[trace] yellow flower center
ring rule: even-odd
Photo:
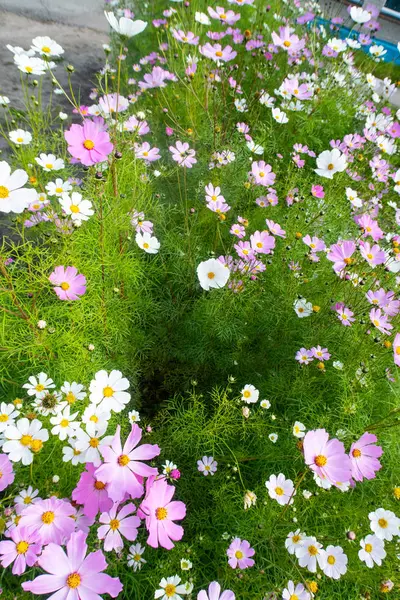
[[[244,556],[243,552],[241,550],[237,550],[235,553],[235,557],[238,559],[242,559]]]
[[[0,414],[0,422],[7,422],[9,418],[8,414],[2,413],[4,414]]]
[[[118,463],[119,465],[124,467],[127,466],[130,461],[130,460],[128,456],[123,454],[124,455],[120,455],[118,459]]]
[[[134,561],[139,562],[141,559],[141,555],[139,554],[135,554],[133,557]]]
[[[33,69],[31,68],[33,67],[27,66],[26,65],[25,70],[27,73],[32,73]]]
[[[35,440],[32,440],[30,447],[32,451],[36,453],[40,451],[43,447],[43,443],[42,440],[38,439],[33,439]]]
[[[262,171],[259,172],[260,177],[264,177],[265,175],[266,174]]]
[[[54,521],[55,515],[53,511],[47,511],[42,514],[42,518],[41,519],[44,524],[49,525]]]
[[[400,346],[399,346],[395,349],[396,355],[400,355]]]
[[[66,399],[69,404],[73,404],[76,400],[76,396],[72,393],[74,392],[69,391],[66,395]]]
[[[71,212],[76,214],[80,212],[79,206],[75,205],[76,204],[71,204],[70,207]]]
[[[146,157],[150,154],[146,151],[144,151],[143,154],[144,157]]]
[[[317,455],[315,458],[314,462],[318,467],[322,467],[326,465],[327,463],[327,459],[325,456],[321,455]]]
[[[259,242],[256,244],[257,248],[262,248],[263,246],[264,245],[260,242]]]
[[[36,391],[39,392],[43,391],[45,388],[45,386],[44,385],[39,383],[39,384],[36,385],[35,388]]]
[[[25,505],[26,504],[27,505],[32,503],[32,498],[30,496],[26,496],[23,501]]]
[[[302,538],[298,535],[294,535],[292,538],[292,542],[294,543],[298,543],[301,539]]]
[[[95,489],[99,490],[103,490],[105,488],[106,484],[104,482],[100,481],[96,481],[94,485]]]
[[[220,51],[217,51],[216,54],[217,57],[222,57],[223,55],[224,54]]]
[[[148,249],[149,247],[149,245],[146,241],[143,245],[143,248]]]
[[[370,252],[368,255],[367,253],[367,258],[371,260],[373,257],[373,256]]]
[[[371,553],[373,548],[371,544],[366,544],[364,548],[367,553]]]
[[[48,163],[44,166],[48,169],[52,169],[53,168],[53,164],[52,163]]]
[[[334,556],[333,555],[329,555],[327,558],[327,560],[328,564],[333,565],[335,564],[336,560]]]
[[[46,46],[43,46],[42,48],[42,52],[45,53],[50,53],[51,51],[50,47]]]
[[[60,423],[60,426],[63,427],[67,427],[69,424],[69,420],[67,419],[62,419]]]
[[[378,523],[380,527],[385,529],[386,528],[388,527],[388,521],[386,519],[382,518],[378,520]]]
[[[114,531],[118,529],[120,525],[120,523],[118,519],[112,519],[109,524],[112,531]]]
[[[243,395],[245,398],[249,398],[251,395],[250,391],[246,390],[247,391],[244,391]]]
[[[279,496],[282,496],[284,494],[284,490],[280,487],[276,487],[275,489],[275,493]]]
[[[358,458],[361,456],[361,451],[357,448],[353,450],[352,455],[353,457]]]
[[[176,587],[175,585],[171,584],[167,584],[165,588],[165,595],[169,598],[173,597],[175,595]]]
[[[16,544],[16,550],[18,554],[25,554],[27,551],[29,547],[29,543],[25,541],[21,541]]]
[[[308,548],[308,551],[311,556],[314,556],[318,554],[318,550],[314,545],[310,545]]]
[[[208,278],[212,280],[213,279],[215,278],[215,273],[213,272],[209,272],[207,276],[208,276]]]
[[[32,436],[30,435],[23,435],[20,439],[20,444],[24,446],[28,446],[31,444],[32,440]]]
[[[289,47],[291,46],[291,42],[288,40],[287,40],[283,42],[283,45],[288,48]]]
[[[59,187],[57,187],[56,189],[55,187],[55,192],[57,193],[61,193],[63,192],[63,188]]]
[[[83,145],[87,150],[91,150],[93,149],[95,145],[93,141],[89,139],[86,139],[83,144]]]
[[[73,573],[69,575],[66,582],[68,587],[72,589],[74,589],[78,587],[80,585],[81,581],[81,576],[77,573]]]
[[[292,594],[289,599],[290,600],[298,600],[298,596],[296,594]]]
[[[103,387],[103,396],[106,397],[112,397],[114,393],[114,391],[112,387],[108,386],[107,385],[104,389]]]
[[[160,507],[155,510],[156,519],[159,520],[164,520],[167,518],[168,512],[166,508],[164,507]]]
[[[97,416],[98,415],[92,415],[89,420],[95,423],[97,423],[99,420]]]
[[[22,137],[18,137],[16,141],[20,143],[22,143],[24,141]]]
[[[89,445],[93,448],[97,448],[99,444],[99,439],[95,437],[94,437],[90,439]]]
[[[70,284],[66,282],[62,282],[60,287],[61,287],[62,290],[66,291],[70,288]]]

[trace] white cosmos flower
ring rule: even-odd
[[[34,490],[32,486],[28,486],[28,488],[20,491],[18,495],[14,499],[16,512],[19,514],[21,513],[23,509],[30,505],[42,500],[38,495],[40,490]]]
[[[207,26],[211,25],[211,21],[207,14],[204,14],[206,13],[196,11],[195,14],[195,21],[201,23],[199,24],[207,25]]]
[[[281,505],[293,504],[293,498],[296,492],[295,491],[293,481],[285,478],[284,474],[281,473],[277,475],[272,474],[269,479],[269,480],[264,483],[268,491],[270,498],[274,499]]]
[[[309,592],[305,589],[304,585],[300,583],[295,586],[294,582],[291,580],[289,580],[287,586],[282,593],[282,600],[311,600],[311,596]]]
[[[259,390],[255,388],[256,387],[250,384],[246,384],[242,390],[241,391],[241,400],[248,404],[257,402],[259,397]]]
[[[252,140],[250,142],[249,140],[246,144],[249,150],[253,153],[259,155],[263,154],[264,150],[264,149],[261,145],[257,144]]]
[[[344,171],[347,167],[347,163],[346,156],[340,152],[339,148],[335,148],[332,150],[328,150],[324,151],[318,156],[316,160],[317,164],[317,169],[314,170],[320,176],[332,179],[335,173]]]
[[[210,259],[200,263],[197,268],[197,274],[200,285],[206,292],[212,288],[221,288],[225,286],[230,276],[230,269],[217,259]]]
[[[121,412],[130,400],[130,394],[126,391],[129,387],[129,381],[124,377],[120,371],[114,370],[109,374],[104,370],[100,370],[95,374],[95,378],[90,382],[90,400],[93,404],[97,405],[105,412],[113,411],[117,413]]]
[[[140,415],[138,411],[134,410],[133,410],[128,413],[128,415],[129,421],[132,423],[136,423],[140,422]]]
[[[67,404],[66,402],[62,402],[62,396],[60,392],[52,390],[54,391],[45,392],[43,395],[35,396],[32,407],[40,414],[44,416],[54,415],[64,408]]]
[[[71,462],[71,464],[75,466],[84,462],[85,462],[85,453],[84,453],[77,449],[77,441],[71,438],[68,440],[69,446],[65,446],[62,450],[63,456],[63,462]]]
[[[147,253],[154,254],[158,253],[160,247],[160,243],[158,239],[154,236],[147,232],[143,233],[138,232],[135,237],[135,242],[136,240],[137,245]]]
[[[288,551],[291,555],[295,554],[297,548],[298,548],[302,545],[304,540],[307,536],[298,529],[294,532],[290,532],[287,537],[285,541],[285,546]]]
[[[391,541],[394,536],[400,536],[400,519],[392,511],[379,508],[374,512],[370,512],[369,515],[371,529],[377,537],[383,540]]]
[[[310,536],[304,539],[302,545],[297,547],[295,553],[298,560],[300,566],[307,568],[310,572],[315,573],[317,569],[317,559],[319,563],[322,553],[322,544],[319,543],[315,537]]]
[[[9,136],[11,141],[18,145],[28,145],[32,140],[32,136],[30,132],[21,129],[17,129],[9,132]]]
[[[307,302],[305,298],[300,298],[295,301],[293,306],[296,313],[299,318],[302,318],[307,317],[311,315],[313,311],[313,307],[311,302]]]
[[[134,571],[140,570],[143,563],[144,565],[147,561],[141,557],[144,552],[145,548],[138,543],[129,547],[129,553],[127,556],[127,562],[128,566],[133,567]]]
[[[384,541],[380,539],[375,535],[368,535],[360,541],[361,550],[359,550],[358,555],[359,559],[364,562],[369,568],[373,568],[374,563],[381,567],[382,561],[386,556],[386,552],[384,548]]]
[[[101,406],[93,404],[90,404],[85,410],[82,416],[82,422],[86,424],[87,423],[93,423],[97,429],[101,429],[107,426],[111,416],[111,412],[105,412]]]
[[[167,600],[182,600],[182,595],[186,595],[188,593],[185,584],[181,584],[181,578],[177,575],[174,576],[165,578],[162,578],[159,584],[160,588],[161,589],[157,589],[154,595],[154,599]]]
[[[348,557],[340,546],[329,545],[325,550],[321,551],[321,558],[319,561],[319,565],[326,576],[336,580],[338,579],[347,572]]]
[[[76,430],[76,441],[75,448],[83,453],[82,462],[87,462],[92,463],[96,468],[101,464],[102,460],[100,452],[100,448],[101,448],[110,444],[112,440],[112,436],[107,436],[102,439],[107,429],[107,425],[97,429],[96,424],[90,422],[86,424],[86,431],[80,428]]]
[[[288,122],[288,118],[285,112],[280,110],[279,108],[273,108],[272,111],[272,115],[275,120],[276,121],[282,124],[284,124]]]
[[[75,382],[70,383],[65,381],[62,387],[60,388],[62,393],[65,395],[65,400],[71,405],[75,403],[76,401],[84,399],[87,395],[83,385]]]
[[[36,377],[34,376],[29,377],[28,383],[22,385],[22,387],[27,390],[27,394],[30,396],[42,397],[44,395],[51,389],[55,388],[55,385],[52,379],[47,376],[44,372],[40,372]]]
[[[17,46],[13,46],[7,43],[6,48],[15,55],[19,55],[23,54],[29,56],[33,56],[35,55],[35,51],[31,49],[27,50],[21,47]]]
[[[17,462],[21,461],[23,465],[28,465],[32,463],[33,459],[33,453],[41,450],[44,441],[47,441],[49,437],[48,431],[42,428],[42,423],[36,419],[30,421],[26,418],[22,418],[13,425],[8,426],[4,433],[5,441],[2,448],[5,453],[9,455],[9,459],[13,462]]]
[[[347,46],[345,41],[338,38],[333,38],[327,42],[327,45],[335,51],[335,52],[340,53],[346,50]]]
[[[40,156],[35,158],[36,163],[39,165],[47,172],[55,170],[59,170],[64,169],[65,165],[63,159],[59,158],[52,154],[41,153]]]
[[[371,20],[371,14],[367,11],[360,7],[352,6],[351,5],[350,14],[350,15],[353,21],[359,24],[363,24]]]
[[[71,217],[72,221],[80,221],[80,222],[88,220],[90,216],[94,215],[94,211],[92,208],[92,203],[88,200],[83,199],[81,194],[77,192],[72,192],[71,196],[68,193],[64,192],[59,200],[61,206],[63,210],[67,215]]]
[[[0,405],[0,433],[4,432],[6,428],[10,425],[14,425],[16,419],[20,413],[20,411],[16,409],[15,404],[2,402]]]
[[[10,99],[6,96],[2,95],[1,97],[0,95],[0,106],[6,107],[10,102]]]
[[[296,421],[293,426],[293,430],[292,431],[294,436],[298,438],[302,438],[305,436],[305,432],[306,428],[304,424],[298,421]]]
[[[18,214],[22,213],[28,206],[32,202],[36,199],[37,195],[36,190],[23,187],[28,180],[28,175],[23,169],[18,169],[11,173],[11,169],[7,162],[1,160],[0,165],[0,212],[8,213],[12,212]]]
[[[31,49],[35,52],[44,56],[48,57],[53,56],[58,57],[64,53],[64,49],[56,42],[47,36],[39,36],[32,39]]]
[[[54,196],[61,197],[63,193],[68,192],[72,190],[72,186],[68,181],[64,181],[60,178],[56,178],[55,182],[50,182],[45,186],[47,192],[49,196]]]
[[[40,58],[35,56],[29,56],[26,54],[14,54],[14,61],[18,67],[20,71],[27,74],[39,76],[43,75],[47,72],[49,67],[54,68],[56,63],[48,63]]]
[[[57,435],[61,441],[64,441],[67,437],[72,438],[76,436],[76,432],[80,426],[80,422],[74,420],[78,414],[78,411],[70,415],[70,407],[68,404],[63,410],[58,412],[55,416],[50,418],[50,423],[54,426],[51,431],[52,435]]]
[[[134,21],[134,20],[124,17],[122,17],[118,20],[113,12],[104,11],[107,20],[110,25],[115,31],[121,35],[128,37],[132,37],[141,33],[147,27],[147,22],[139,20]]]
[[[387,52],[382,45],[373,45],[369,47],[369,52],[373,57],[378,58],[379,58],[385,55]]]

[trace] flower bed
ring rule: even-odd
[[[228,0],[223,7],[198,0],[187,2],[157,0],[131,9],[114,6],[104,13],[112,30],[104,67],[85,106],[76,99],[72,66],[66,66],[70,85],[63,90],[57,78],[65,50],[49,37],[35,38],[30,51],[10,47],[26,101],[25,111],[15,111],[2,95],[3,133],[13,153],[0,163],[0,211],[12,217],[13,234],[3,242],[0,260],[1,353],[0,456],[2,594],[8,600],[38,596],[55,600],[97,600],[102,597],[219,600],[377,598],[397,590],[400,485],[398,437],[400,342],[399,324],[400,216],[399,114],[389,103],[396,86],[387,77],[377,93],[374,72],[383,57],[379,49],[365,56],[352,38],[340,39],[317,22],[315,4]],[[351,8],[350,14],[361,36],[377,19],[374,9]],[[51,98],[42,98],[43,79],[53,81]],[[69,113],[56,107],[59,92],[69,104]]]

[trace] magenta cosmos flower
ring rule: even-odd
[[[13,471],[12,464],[7,455],[3,454],[0,454],[0,492],[10,485],[14,481],[15,475]]]
[[[113,439],[111,445],[100,448],[101,453],[104,459],[104,464],[99,467],[95,473],[95,477],[108,485],[107,492],[110,498],[115,502],[119,502],[124,499],[126,492],[133,498],[138,498],[142,496],[144,492],[142,478],[152,476],[157,474],[157,469],[144,464],[142,460],[150,460],[159,455],[161,449],[156,445],[144,444],[138,447],[137,446],[142,436],[142,432],[137,424],[133,424],[131,431],[122,449],[120,434],[120,426],[118,425]]]
[[[68,150],[73,157],[77,159],[85,166],[90,166],[106,160],[108,156],[112,151],[114,146],[110,141],[110,136],[104,127],[104,123],[103,119],[98,119],[94,121],[88,119],[84,121],[83,125],[75,124],[71,125],[70,129],[64,133],[65,138],[68,144]]]
[[[84,275],[78,273],[77,269],[72,266],[65,267],[63,266],[57,266],[49,277],[50,282],[56,287],[53,288],[60,300],[76,300],[86,292],[86,279]]]
[[[351,258],[356,249],[356,246],[354,242],[350,240],[346,240],[340,241],[338,243],[331,246],[327,254],[327,258],[334,263],[333,267],[336,273],[339,273],[348,266],[354,262],[354,259]]]
[[[255,554],[255,550],[251,548],[249,543],[246,539],[242,541],[240,538],[235,538],[232,542],[227,551],[227,554],[229,558],[228,564],[233,568],[245,569],[254,565],[255,561],[251,557]]]
[[[131,542],[136,539],[139,527],[141,522],[139,517],[135,516],[130,516],[136,511],[136,507],[133,503],[129,503],[122,507],[117,514],[119,506],[116,502],[109,512],[105,512],[100,515],[99,522],[103,524],[98,528],[98,538],[104,541],[104,550],[109,551],[114,550],[118,551],[123,549],[124,544],[122,536]]]
[[[10,540],[0,542],[1,565],[5,568],[13,563],[12,573],[15,575],[20,575],[25,571],[27,566],[30,567],[36,563],[38,555],[40,555],[42,547],[40,541],[40,534],[36,531],[29,531],[26,527],[18,526],[10,530]]]
[[[75,528],[75,524],[74,517],[77,511],[68,501],[52,497],[30,505],[21,513],[21,518],[18,526],[25,527],[30,531],[37,531],[40,537],[41,543],[45,545],[50,543],[61,544],[68,540]]]
[[[350,460],[345,451],[343,443],[336,439],[329,440],[329,435],[325,429],[318,429],[313,431],[309,431],[304,438],[303,443],[304,455],[306,464],[323,480],[327,479],[334,485],[350,481],[351,477],[351,465]]]
[[[99,512],[107,512],[113,507],[113,502],[109,497],[107,491],[107,484],[98,479],[95,475],[96,468],[89,462],[86,466],[86,471],[82,472],[78,483],[72,494],[72,499],[78,504],[83,505],[83,511],[86,516],[93,519]]]
[[[254,180],[257,185],[269,186],[274,184],[276,176],[272,171],[271,165],[265,163],[265,161],[257,161],[259,162],[253,161],[252,166],[251,175],[253,176]]]
[[[172,159],[180,165],[191,169],[193,164],[197,163],[197,159],[195,157],[195,150],[189,148],[189,144],[186,142],[183,143],[179,141],[176,142],[176,147],[170,146],[169,149],[172,154]]]
[[[55,592],[47,600],[97,600],[102,600],[101,594],[109,594],[113,599],[117,597],[124,587],[118,578],[113,578],[103,572],[108,566],[101,549],[86,556],[87,550],[86,535],[80,531],[72,534],[67,546],[67,555],[59,545],[50,544],[46,547],[38,561],[39,566],[49,574],[41,575],[32,581],[22,583],[23,590],[39,595]]]
[[[235,600],[235,594],[230,590],[226,590],[221,593],[221,587],[218,582],[211,582],[208,588],[208,592],[201,590],[197,596],[197,600]]]
[[[154,548],[161,546],[169,550],[174,547],[173,541],[178,541],[182,538],[184,531],[182,527],[172,521],[184,519],[186,512],[186,507],[184,503],[180,501],[171,501],[175,491],[175,487],[168,484],[165,478],[148,480],[147,485],[146,496],[140,506],[140,516],[144,516],[146,520],[146,527],[149,532],[147,543]]]
[[[382,456],[383,452],[381,447],[375,445],[377,441],[377,437],[373,434],[367,432],[362,435],[358,441],[352,444],[350,451],[351,470],[353,479],[357,481],[361,481],[364,479],[362,478],[371,479],[375,478],[376,472],[380,470],[382,465],[378,459]]]

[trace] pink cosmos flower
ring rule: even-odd
[[[180,501],[171,501],[175,491],[175,487],[168,484],[165,478],[156,479],[152,478],[148,480],[146,487],[146,495],[140,506],[138,514],[145,517],[146,527],[149,533],[147,543],[154,548],[161,546],[169,550],[174,547],[173,541],[179,541],[183,536],[184,531],[182,527],[173,522],[182,519],[186,516],[186,507],[184,503]]]
[[[229,25],[234,25],[240,18],[240,14],[237,14],[232,10],[225,11],[223,7],[218,7],[214,10],[212,7],[208,7],[208,12],[211,17],[218,20],[222,23]]]
[[[136,510],[136,506],[132,503],[127,504],[120,509],[118,513],[119,504],[115,503],[109,512],[105,512],[100,515],[99,522],[104,524],[98,528],[98,538],[104,541],[104,550],[109,551],[114,550],[118,551],[123,549],[124,543],[121,535],[129,541],[133,541],[136,539],[139,527],[141,522],[139,517],[135,516],[131,516]]]
[[[106,160],[108,156],[112,151],[114,147],[110,141],[110,137],[107,131],[105,131],[103,119],[98,119],[94,121],[87,119],[82,125],[76,124],[71,125],[70,129],[64,132],[64,136],[68,144],[68,150],[72,156],[86,166],[90,166]]]
[[[353,317],[354,313],[347,307],[342,303],[340,302],[335,304],[332,308],[337,314],[338,319],[341,321],[342,325],[347,326],[351,326],[351,323],[355,321],[355,318]]]
[[[296,52],[304,48],[305,44],[305,40],[300,40],[298,36],[294,34],[294,30],[290,27],[286,26],[279,28],[279,36],[276,32],[272,32],[271,36],[274,44],[279,47],[291,53]]]
[[[55,285],[54,290],[60,300],[69,300],[71,301],[79,299],[79,297],[85,294],[86,290],[86,279],[84,275],[78,273],[76,267],[70,266],[66,267],[62,266],[57,266],[49,277],[50,282]]]
[[[197,163],[197,159],[195,157],[195,150],[189,148],[189,144],[186,142],[183,143],[179,141],[176,142],[176,147],[170,146],[169,149],[172,154],[172,159],[180,165],[178,166],[184,166],[188,168],[192,168],[193,164]]]
[[[237,568],[241,569],[245,569],[254,565],[255,561],[251,557],[255,554],[255,550],[251,548],[249,543],[246,539],[242,541],[240,538],[235,538],[232,542],[227,550],[228,562],[229,566],[234,569]]]
[[[107,491],[107,485],[96,477],[95,476],[96,468],[90,463],[86,463],[86,471],[83,471],[78,482],[76,487],[72,492],[72,499],[78,504],[82,504],[84,513],[88,518],[93,518],[100,512],[107,512],[113,507],[113,502],[109,497]]]
[[[329,353],[327,348],[323,348],[319,345],[316,347],[311,348],[311,351],[313,355],[317,360],[322,361],[329,360],[330,356],[331,356]]]
[[[346,455],[343,443],[336,439],[329,440],[329,435],[324,428],[307,432],[303,440],[303,444],[304,456],[306,464],[323,480],[327,479],[335,486],[339,483],[348,482],[351,478],[351,465],[349,457]]]
[[[198,45],[199,41],[199,36],[194,36],[196,35],[192,32],[185,33],[184,31],[180,30],[172,29],[172,34],[175,39],[180,42],[189,44],[190,45]]]
[[[385,263],[386,259],[385,252],[381,250],[380,246],[376,244],[372,246],[369,242],[360,242],[360,252],[364,259],[368,262],[371,267],[381,264]]]
[[[286,237],[286,233],[285,230],[283,230],[279,224],[274,222],[274,221],[267,219],[266,218],[266,223],[271,233],[274,235],[284,238]]]
[[[230,590],[226,590],[221,593],[221,586],[216,582],[211,582],[208,588],[208,593],[204,590],[200,591],[197,596],[197,600],[235,600],[235,594]]]
[[[239,224],[234,224],[231,226],[230,233],[238,237],[239,238],[244,238],[246,233],[245,232],[245,227]]]
[[[266,254],[270,254],[271,250],[275,248],[275,238],[266,231],[255,231],[250,237],[251,247],[255,253]]]
[[[39,576],[32,581],[22,583],[23,590],[39,595],[57,592],[48,597],[48,600],[94,600],[102,600],[101,594],[107,594],[114,598],[118,596],[124,587],[118,578],[113,578],[103,572],[107,567],[107,563],[101,550],[87,554],[86,535],[82,532],[74,532],[67,545],[67,555],[59,545],[51,543],[44,550],[38,561],[39,566],[49,574]]]
[[[363,229],[363,233],[364,237],[371,236],[375,242],[384,237],[383,232],[376,221],[372,219],[370,215],[365,214],[355,219],[358,225]]]
[[[310,235],[307,235],[302,238],[303,243],[304,243],[310,247],[311,251],[315,253],[316,252],[324,251],[326,247],[325,242],[317,237],[316,236],[310,237]]]
[[[200,53],[209,58],[215,61],[227,62],[232,60],[237,56],[237,52],[233,50],[231,46],[229,45],[223,48],[222,48],[221,44],[216,44],[212,45],[209,43],[207,43],[203,46],[199,46]]]
[[[15,575],[20,575],[25,571],[27,566],[30,567],[36,563],[38,555],[40,555],[42,548],[40,541],[40,535],[35,531],[30,531],[26,528],[21,526],[13,527],[9,532],[10,540],[0,542],[0,546],[1,564],[4,569],[14,562],[12,572]]]
[[[120,94],[116,93],[113,93],[105,95],[99,99],[99,106],[103,114],[115,116],[117,114],[123,112],[128,109],[129,105],[129,100]]]
[[[375,327],[384,334],[389,334],[391,329],[393,329],[393,325],[391,325],[389,321],[387,316],[378,308],[372,308],[369,314],[371,322],[375,325]]]
[[[378,459],[382,456],[383,452],[381,447],[375,445],[377,441],[377,437],[373,434],[365,432],[358,441],[352,444],[349,455],[351,463],[351,470],[353,479],[357,481],[362,481],[364,477],[369,480],[375,478],[376,472],[380,470],[382,466]]]
[[[124,123],[123,126],[123,130],[136,133],[140,136],[142,136],[150,132],[149,126],[146,120],[139,120],[135,115],[131,115]]]
[[[11,462],[6,454],[0,454],[0,492],[7,488],[11,484],[13,483],[15,476],[12,466]]]
[[[122,449],[120,434],[120,426],[118,425],[112,442],[110,446],[105,446],[100,449],[104,459],[104,464],[96,469],[95,477],[108,485],[107,490],[108,495],[114,502],[118,502],[122,501],[127,493],[133,498],[140,498],[143,494],[143,488],[142,477],[148,477],[157,474],[157,469],[151,467],[140,461],[147,460],[151,460],[160,453],[160,448],[156,445],[144,444],[137,447],[143,433],[137,424],[133,424],[131,431]]]
[[[74,517],[77,511],[68,501],[52,497],[30,505],[21,513],[21,518],[19,522],[19,527],[26,527],[28,531],[35,531],[39,534],[41,543],[44,545],[51,543],[62,544],[69,539],[75,528],[75,524]]]
[[[161,156],[159,153],[159,148],[155,147],[151,148],[149,142],[145,142],[142,144],[134,144],[135,158],[142,159],[150,163],[155,161],[161,158]]]
[[[208,208],[212,211],[218,213],[216,214],[221,214],[225,213],[230,210],[231,207],[225,202],[223,201],[218,200],[218,201],[207,203],[207,208]]]
[[[397,333],[394,339],[393,344],[393,352],[394,362],[396,366],[400,366],[400,333]]]
[[[234,244],[234,248],[235,248],[239,256],[247,261],[253,259],[255,255],[254,251],[251,247],[250,243],[247,241],[239,241],[238,244]]]
[[[299,80],[296,78],[290,79],[286,78],[283,83],[283,89],[287,91],[290,95],[299,100],[304,100],[309,99],[313,96],[312,90],[307,83],[299,84]]]
[[[177,76],[165,70],[158,66],[154,66],[152,70],[151,74],[144,74],[144,81],[139,81],[139,86],[141,90],[154,88],[161,87],[166,87],[166,81],[175,81]]]
[[[220,201],[224,201],[225,200],[221,193],[221,190],[219,186],[215,187],[210,183],[205,187],[206,197],[206,202],[209,203]]]
[[[327,254],[327,258],[334,263],[333,267],[336,273],[339,273],[355,260],[351,258],[356,249],[356,246],[354,242],[350,240],[345,240],[331,246]]]
[[[252,175],[256,184],[266,186],[273,185],[275,180],[276,176],[272,171],[271,165],[265,163],[265,161],[259,161],[257,162],[253,162],[252,165],[251,175]]]
[[[312,352],[304,347],[299,349],[295,356],[295,359],[301,364],[306,364],[306,365],[313,361],[314,357]]]
[[[319,198],[324,198],[325,194],[324,189],[322,185],[313,185],[311,189],[311,192],[314,197]]]

